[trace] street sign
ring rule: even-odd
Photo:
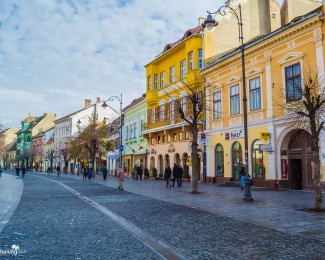
[[[123,151],[124,150],[124,146],[122,145],[120,145],[120,151]]]

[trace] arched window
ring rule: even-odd
[[[265,144],[260,140],[256,140],[253,145],[252,154],[252,172],[253,176],[251,177],[255,178],[264,179],[265,177],[264,155],[264,154],[263,150],[260,150],[260,145],[261,145]]]
[[[240,172],[242,164],[242,148],[240,143],[239,142],[235,142],[233,145],[232,150],[232,174],[233,178],[237,180],[240,179]]]
[[[219,144],[216,146],[215,153],[215,176],[218,177],[223,177],[224,175],[224,152],[223,148],[221,144]]]

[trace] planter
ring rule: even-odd
[[[190,178],[183,178],[183,182],[190,182]]]
[[[153,176],[151,176],[150,179],[153,180],[157,180],[157,177]]]

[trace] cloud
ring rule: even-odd
[[[1,110],[1,118],[6,126],[16,125],[27,116],[28,111],[36,115],[40,115],[44,112],[49,112],[65,115],[83,107],[85,98],[90,98],[94,101],[97,96],[106,99],[112,95],[123,93],[123,104],[126,105],[145,92],[145,65],[155,58],[163,49],[165,45],[182,37],[185,31],[198,25],[198,17],[206,17],[206,10],[215,10],[225,1],[205,0],[166,0],[162,1],[146,0],[35,0],[22,1],[8,0],[0,2],[0,101],[5,110]],[[116,110],[119,105],[116,101]]]

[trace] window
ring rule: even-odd
[[[155,74],[154,77],[154,90],[157,90],[158,88],[158,74]]]
[[[181,71],[180,72],[181,78],[185,78],[186,74],[186,60],[182,60],[184,61],[181,61],[180,66]]]
[[[161,122],[162,121],[165,119],[165,105],[161,105],[160,108],[159,117]]]
[[[151,122],[153,122],[154,123],[156,119],[156,118],[155,114],[156,110],[154,107],[151,111]]]
[[[250,110],[256,110],[261,108],[261,96],[260,81],[260,77],[259,77],[249,80],[249,86],[250,104]]]
[[[182,141],[183,139],[183,133],[181,131],[179,134],[179,140]]]
[[[203,68],[203,61],[202,50],[200,50],[202,49],[198,50],[198,68],[201,69]]]
[[[170,67],[170,83],[176,82],[175,81],[175,66],[171,66],[173,67]]]
[[[177,134],[175,133],[173,133],[173,141],[176,142],[177,140]]]
[[[291,66],[285,68],[285,75],[286,95],[286,102],[292,102],[290,101],[300,100],[302,97],[301,80],[301,76],[300,63],[298,63]]]
[[[154,145],[155,143],[155,138],[153,136],[151,139],[151,144]]]
[[[253,178],[265,178],[265,174],[264,157],[263,150],[260,150],[260,145],[261,145],[265,144],[260,140],[258,140],[254,142],[252,154],[252,166]]]
[[[192,71],[193,69],[193,52],[192,52],[188,54],[188,71]]]
[[[143,127],[144,123],[143,121],[145,120],[141,119],[140,124],[140,135],[138,136],[142,136]]]
[[[134,138],[138,137],[137,136],[137,123],[134,123]]]
[[[165,135],[163,135],[162,138],[162,143],[165,143],[166,141]]]
[[[213,93],[213,118],[215,119],[220,118],[222,117],[221,108],[221,91],[220,91]]]
[[[230,88],[230,113],[231,115],[235,115],[240,113],[240,108],[239,89],[239,85],[237,85]]]
[[[161,142],[161,137],[159,136],[158,135],[158,139],[157,143],[160,144]]]
[[[163,88],[165,85],[165,72],[161,72],[160,75],[160,88]]]
[[[190,136],[190,134],[187,130],[185,133],[185,140],[189,140]]]
[[[128,140],[129,133],[128,129],[129,129],[127,125],[126,127],[126,136],[125,140]]]
[[[167,136],[167,142],[170,142],[171,140],[171,135],[169,133]]]
[[[134,125],[130,124],[130,138],[128,139],[132,139],[133,131],[133,126]]]
[[[215,150],[215,169],[215,176],[223,177],[224,175],[224,152],[223,148],[221,144],[218,144]]]
[[[170,106],[169,108],[170,112],[169,110],[170,114],[170,119],[173,119],[174,117],[174,101],[171,101],[169,105]]]
[[[152,90],[151,89],[151,76],[148,76],[147,81],[147,83],[148,91]]]
[[[186,113],[186,97],[182,97],[181,100],[181,108],[185,115]]]

